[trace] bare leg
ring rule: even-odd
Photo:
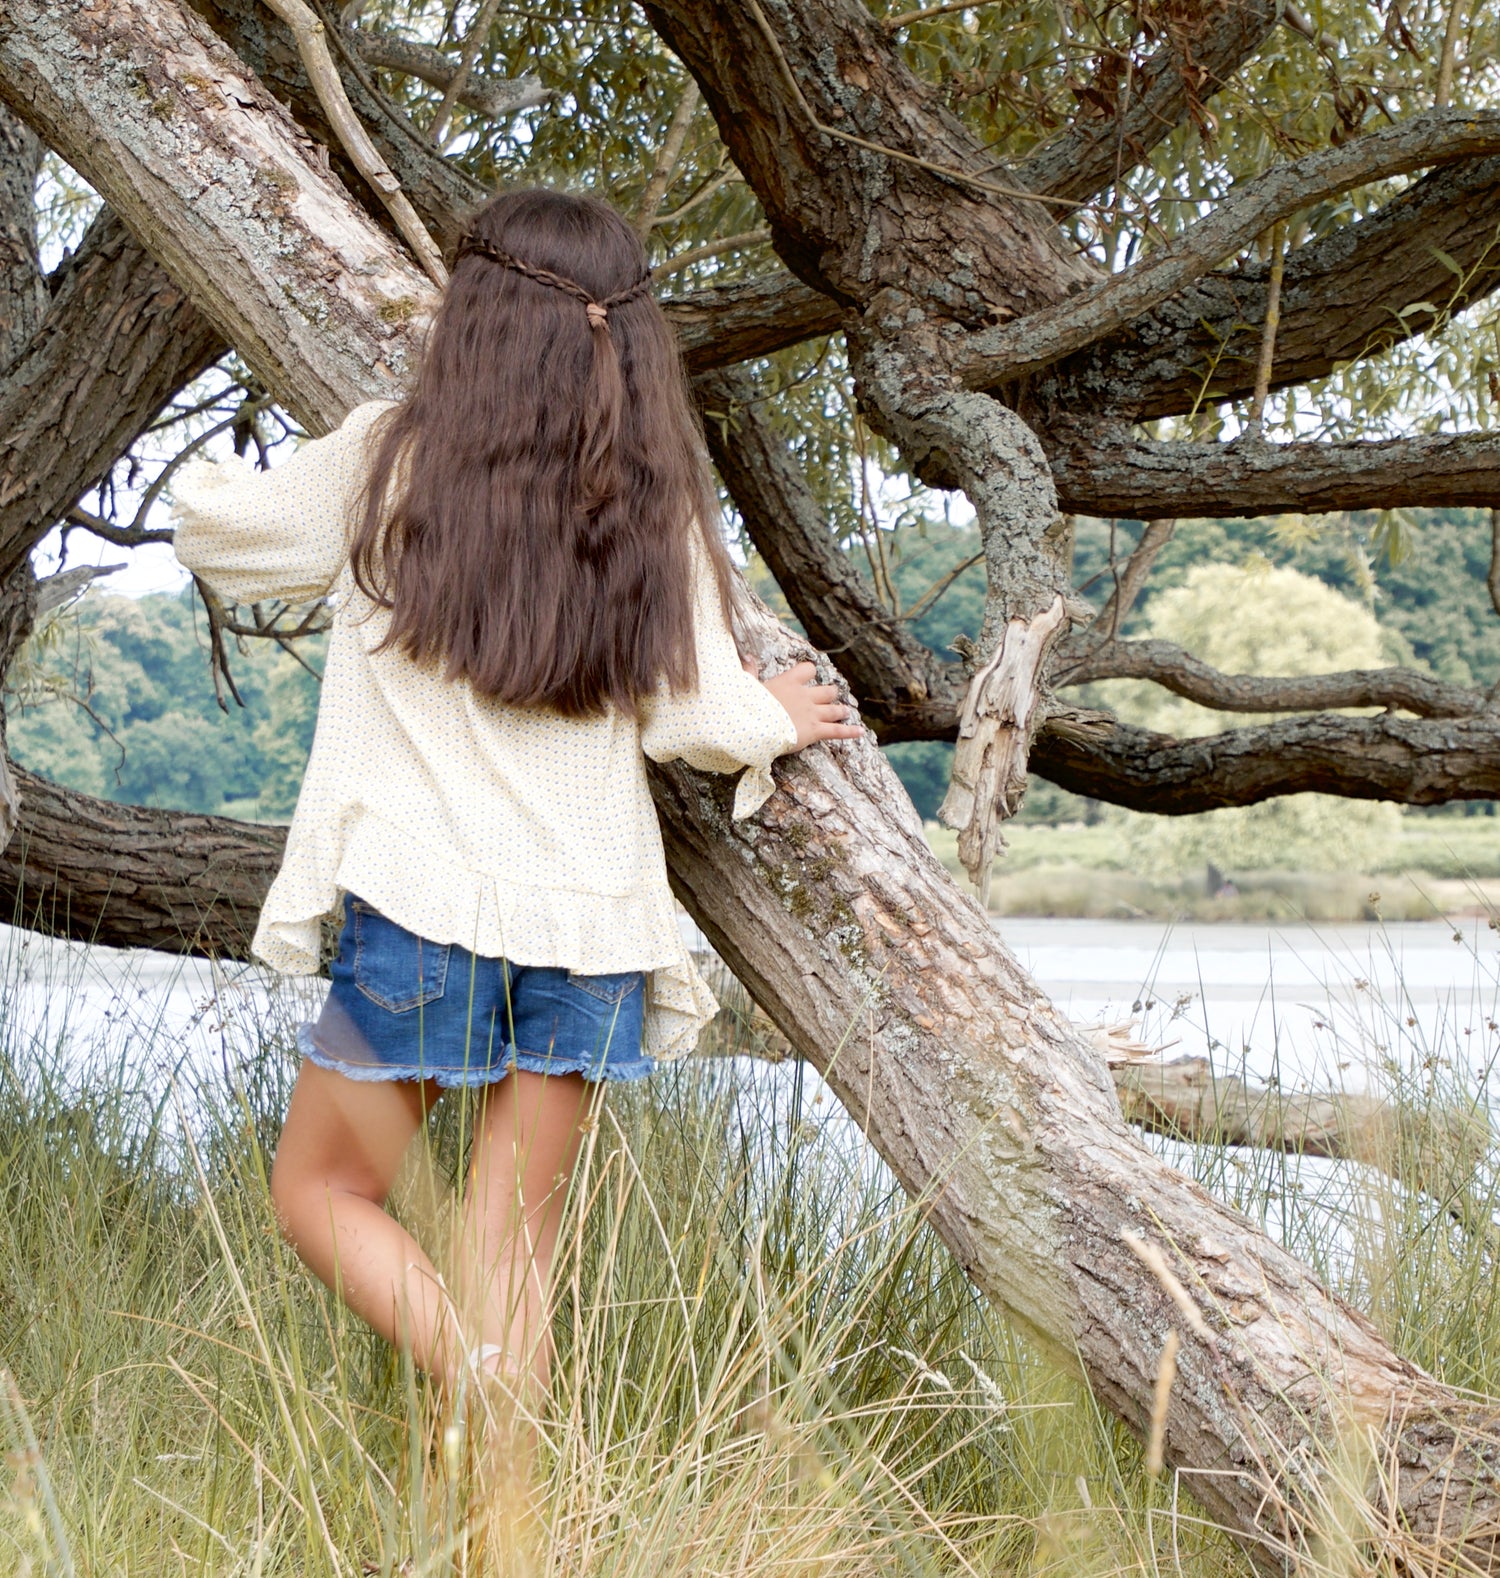
[[[383,1207],[411,1140],[440,1089],[435,1082],[382,1081],[363,1084],[305,1061],[299,1072],[272,1170],[271,1193],[286,1237],[312,1271],[343,1298],[350,1308],[392,1344],[410,1350],[416,1365],[442,1379],[451,1379],[455,1335],[451,1302],[429,1257]]]
[[[578,1154],[583,1122],[594,1108],[600,1091],[576,1074],[544,1075],[515,1070],[487,1093],[474,1139],[471,1175],[464,1210],[459,1276],[467,1327],[478,1334],[474,1340],[493,1347],[485,1368],[508,1372],[508,1378],[520,1380],[527,1369],[540,1390],[546,1390],[552,1354],[549,1307],[551,1275],[564,1199]]]

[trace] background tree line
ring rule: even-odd
[[[231,660],[243,705],[220,709],[208,680],[208,623],[192,589],[133,598],[97,589],[44,623],[9,676],[10,741],[16,761],[64,785],[117,802],[276,820],[290,816],[313,735],[322,643],[316,636],[299,643],[297,656],[270,642],[241,641]],[[1175,632],[1197,651],[1213,645],[1225,671],[1312,672],[1287,621],[1284,586],[1256,572],[1284,568],[1312,578],[1344,601],[1320,600],[1308,615],[1327,629],[1321,667],[1405,664],[1459,685],[1488,689],[1500,681],[1500,628],[1484,590],[1491,529],[1484,511],[1450,509],[1250,520],[1200,520],[1182,526],[1157,557],[1153,577],[1120,630],[1125,637],[1153,635],[1166,608],[1206,628]],[[883,553],[891,589],[914,634],[940,657],[981,622],[985,588],[977,530],[924,516],[895,534]],[[1142,532],[1141,524],[1083,518],[1075,531],[1075,575],[1084,598],[1101,607]],[[1222,720],[1138,681],[1109,681],[1094,689],[1132,720],[1186,734],[1215,732]],[[889,757],[924,818],[933,819],[947,785],[952,746],[919,740],[888,747]],[[1100,808],[1037,777],[1019,815],[1026,821],[1092,820]],[[1222,617],[1213,577],[1192,574],[1213,566],[1241,571],[1232,620]],[[776,602],[780,594],[751,552],[759,590]],[[1495,804],[1485,800],[1454,808],[1484,813]],[[1272,802],[1263,812],[1283,816],[1289,802]]]

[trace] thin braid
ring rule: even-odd
[[[540,284],[563,291],[581,302],[585,309],[593,309],[601,314],[599,325],[604,326],[603,311],[621,305],[646,293],[653,283],[650,269],[634,284],[601,300],[596,299],[579,283],[567,277],[527,263],[473,233],[465,235],[458,245],[455,262],[469,254],[476,254],[497,265],[518,272]],[[594,312],[590,311],[590,322],[594,322]]]

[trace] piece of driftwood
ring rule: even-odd
[[[1500,1243],[1494,1202],[1476,1180],[1494,1138],[1484,1115],[1453,1104],[1419,1108],[1373,1091],[1287,1090],[1217,1070],[1207,1058],[1189,1056],[1170,1060],[1132,1036],[1130,1024],[1095,1027],[1086,1032],[1106,1058],[1125,1120],[1145,1131],[1191,1143],[1242,1146],[1348,1161],[1377,1169],[1404,1187],[1428,1196],[1469,1231]],[[699,961],[723,1003],[710,1045],[717,1052],[780,1062],[798,1055],[784,1036],[717,960],[707,955]]]

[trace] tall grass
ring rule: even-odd
[[[555,1384],[509,1457],[480,1456],[421,1378],[310,1279],[276,1235],[267,1189],[269,1159],[293,1066],[282,1023],[268,1022],[260,1055],[211,1077],[140,1059],[116,1037],[80,1050],[55,1020],[42,1033],[12,1012],[0,1030],[0,1573],[97,1575],[636,1574],[1175,1574],[1212,1578],[1249,1571],[1226,1537],[1206,1525],[1170,1475],[1153,1479],[1130,1435],[976,1295],[912,1202],[855,1141],[848,1121],[808,1076],[728,1057],[702,1058],[610,1095],[585,1148],[561,1251]],[[1500,1288],[1491,1244],[1454,1223],[1432,1199],[1361,1178],[1362,1215],[1287,1162],[1207,1148],[1178,1157],[1315,1258],[1413,1356],[1471,1387],[1500,1393]],[[466,1114],[441,1108],[409,1161],[396,1207],[424,1240],[441,1245],[462,1167]]]

